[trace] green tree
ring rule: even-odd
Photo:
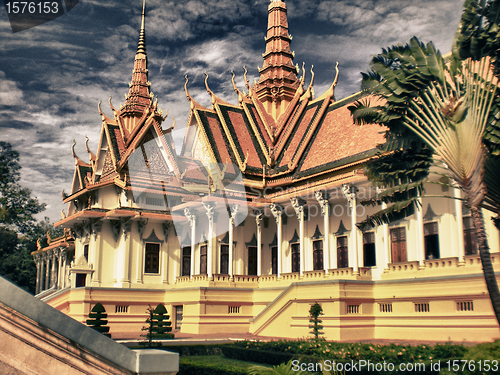
[[[36,242],[39,237],[44,234],[45,227],[50,226],[48,222],[38,224],[33,216],[45,209],[45,205],[38,202],[36,198],[31,198],[29,190],[21,188],[19,184],[20,174],[19,155],[17,151],[13,150],[11,144],[4,142],[0,142],[0,275],[6,278],[32,293],[35,293],[36,267],[30,253],[36,250]]]
[[[93,329],[111,338],[111,334],[109,332],[110,327],[107,326],[108,323],[106,311],[101,303],[96,303],[89,314],[89,319],[86,320],[86,324]]]
[[[164,305],[160,303],[154,310],[150,305],[146,312],[150,315],[146,321],[146,325],[141,329],[148,332],[142,336],[147,338],[147,341],[142,344],[147,345],[152,348],[152,341],[156,339],[172,339],[174,335],[170,333],[172,329],[169,315]]]
[[[318,340],[319,336],[325,333],[321,330],[323,329],[322,322],[320,318],[321,315],[324,315],[323,310],[320,304],[316,302],[314,305],[312,305],[309,311],[309,324],[310,322],[309,328],[312,329],[311,334],[313,334],[315,339]]]
[[[496,55],[491,56],[492,48],[475,48],[478,35],[487,40],[493,29],[498,33],[498,14],[491,9],[499,9],[499,0],[486,2],[466,0],[466,9],[454,44],[453,53],[449,61],[445,61],[431,43],[425,45],[413,37],[408,45],[385,49],[371,60],[371,72],[363,73],[363,87],[372,98],[360,100],[350,107],[355,123],[376,123],[386,126],[386,142],[381,148],[381,155],[367,165],[367,175],[376,185],[385,189],[378,197],[364,203],[373,205],[387,203],[389,207],[376,213],[359,225],[374,225],[393,221],[414,213],[424,192],[424,183],[435,181],[428,178],[430,173],[436,173],[440,178],[438,183],[461,190],[464,203],[471,211],[485,279],[497,320],[500,325],[500,294],[492,267],[481,208],[486,208],[497,214],[497,224],[500,211],[499,168],[498,157],[500,153],[500,101],[497,90],[498,78],[492,73]],[[486,32],[477,31],[478,27],[490,31]],[[491,45],[493,41],[489,44],[483,40],[481,45]]]
[[[40,204],[37,199],[31,197],[31,193],[29,189],[23,188],[19,185],[20,176],[19,153],[11,148],[13,147],[8,143],[0,141],[0,225],[11,229],[19,233],[28,233],[37,220],[33,216],[45,209],[45,204]]]

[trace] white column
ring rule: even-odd
[[[277,252],[277,277],[279,278],[281,274],[281,269],[282,247],[282,219],[283,207],[278,204],[273,203],[270,206],[271,211],[275,219],[277,227],[277,242],[278,247]]]
[[[416,214],[417,220],[417,229],[416,233],[418,237],[416,243],[417,247],[416,260],[418,261],[419,265],[423,265],[423,261],[425,257],[424,241],[423,224],[423,216],[422,209],[423,211],[422,199],[418,197],[418,202],[419,208],[418,206]],[[408,262],[412,259],[407,259]]]
[[[382,264],[384,268],[384,269],[388,269],[388,264],[392,262],[391,255],[391,248],[390,237],[389,228],[388,224],[383,224],[382,226],[384,242],[383,257],[381,266]],[[382,210],[384,210],[388,207],[386,203],[382,203]]]
[[[96,221],[91,224],[91,231],[92,231],[91,235],[93,254],[93,262],[94,270],[93,277],[91,285],[94,286],[99,286],[101,282],[102,267],[101,262],[101,242],[102,236],[97,236],[101,232],[102,226],[102,221]]]
[[[191,228],[191,255],[190,260],[191,258],[190,273],[190,278],[192,279],[194,272],[194,258],[195,250],[194,252],[196,241],[195,237],[196,233],[196,213],[192,210],[188,208],[184,208],[184,213],[188,221]],[[181,262],[181,268],[182,266],[182,260]]]
[[[130,248],[132,244],[130,233],[131,231],[131,222],[122,222],[121,227],[122,234],[121,235],[123,243],[122,260],[121,258],[122,266],[122,271],[123,271],[121,279],[122,286],[128,286],[130,283],[130,266],[129,262],[130,256]]]
[[[458,238],[458,248],[456,253],[458,257],[459,262],[464,261],[465,257],[464,238],[463,225],[462,202],[459,198],[461,198],[461,193],[458,188],[454,188],[454,192],[455,202],[455,207],[456,227]]]
[[[209,225],[208,241],[207,252],[207,275],[208,279],[212,279],[213,259],[213,250],[214,232],[213,227],[214,223],[215,207],[215,203],[211,202],[203,202],[203,206],[205,207]]]
[[[294,209],[298,219],[299,223],[299,236],[300,258],[300,275],[302,276],[305,268],[304,265],[306,255],[304,237],[304,209],[306,201],[302,199],[297,197],[291,198],[291,203]]]
[[[314,193],[317,200],[320,205],[324,223],[324,230],[323,253],[323,263],[325,274],[328,274],[328,270],[330,269],[330,247],[329,240],[330,236],[329,229],[330,225],[329,223],[330,209],[328,201],[328,193],[325,191],[318,191]]]
[[[239,207],[239,206],[235,204],[232,204],[228,207],[230,207],[230,211],[231,215],[229,219],[229,243],[228,266],[228,272],[229,276],[233,276],[233,264],[234,242],[234,226],[235,220]]]
[[[36,264],[37,273],[36,276],[36,280],[35,295],[39,293],[40,293],[40,288],[41,272],[42,270],[40,256],[39,254],[35,254],[34,257],[33,257]]]
[[[349,258],[348,262],[350,266],[352,266],[354,274],[355,273],[359,272],[358,249],[358,243],[357,239],[358,229],[356,225],[356,194],[357,188],[346,184],[342,186],[343,193],[347,200],[350,206],[351,222],[350,247],[349,245]]]
[[[162,224],[162,228],[164,237],[164,242],[160,246],[160,251],[162,262],[161,260],[162,265],[161,266],[162,281],[165,285],[169,283],[169,268],[170,258],[168,240],[169,231],[173,224],[172,222],[166,222]],[[174,283],[175,281],[175,275],[174,277]],[[182,259],[182,253],[181,254]]]
[[[51,254],[51,267],[50,284],[50,288],[54,288],[56,287],[57,277],[56,260],[57,258],[56,252],[57,250],[56,249],[52,249]]]
[[[58,289],[62,289],[63,276],[62,271],[62,256],[63,250],[62,248],[58,248],[57,255],[58,261],[57,266],[58,264],[57,271],[57,277],[56,288]]]
[[[262,230],[261,226],[263,214],[261,210],[255,210],[254,212],[256,220],[257,238],[257,276],[261,276],[261,265],[262,239]]]
[[[50,256],[48,251],[47,250],[44,254],[45,268],[45,275],[44,290],[50,289],[49,288],[50,268]]]
[[[67,262],[67,251],[66,249],[62,249],[60,253],[61,271],[61,289],[64,289],[67,285],[67,276],[66,272]]]

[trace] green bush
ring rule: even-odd
[[[86,324],[93,329],[111,338],[111,334],[109,334],[110,327],[107,325],[109,320],[106,320],[107,316],[105,309],[101,303],[96,303],[89,314],[89,319],[86,320]]]
[[[248,375],[249,368],[254,364],[227,359],[219,355],[217,356],[187,357],[180,357],[180,366],[178,374],[179,375]]]
[[[164,350],[179,353],[180,356],[207,356],[218,355],[222,354],[222,348],[226,346],[231,344],[224,345],[220,345],[216,344],[217,345],[163,345],[162,348]]]
[[[310,362],[319,362],[321,359],[340,362],[365,360],[374,363],[390,362],[396,365],[403,363],[431,363],[431,361],[462,358],[468,349],[461,345],[448,344],[431,346],[427,345],[420,345],[416,346],[391,344],[387,345],[356,343],[346,343],[330,342],[321,339],[319,340],[303,340],[291,341],[283,340],[266,342],[248,341],[235,342],[234,349],[224,349],[224,354],[230,357],[275,365],[286,362],[291,359],[297,359]]]
[[[282,363],[285,363],[295,358],[295,354],[291,353],[279,353],[270,351],[255,349],[240,348],[235,346],[226,346],[221,348],[222,352],[225,357],[244,361],[260,363],[264,363],[272,365],[278,365]]]
[[[148,340],[140,343],[142,345],[146,345],[151,348],[152,347],[157,347],[162,346],[157,343],[153,344],[153,340],[164,339],[174,339],[174,334],[168,333],[172,330],[171,326],[170,317],[167,312],[163,304],[159,303],[154,310],[150,305],[146,311],[150,315],[146,321],[146,325],[142,329],[143,331],[147,331],[147,333],[141,336],[146,338]]]

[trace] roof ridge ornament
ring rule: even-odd
[[[245,66],[243,67],[244,71],[244,78],[245,84],[247,88],[249,91],[250,93],[251,87],[250,89],[250,85],[247,78],[247,72],[248,72]]]
[[[214,95],[214,94],[210,89],[208,85],[208,79],[209,77],[207,72],[205,70],[204,72],[205,76],[206,76],[205,80],[205,84],[206,88],[208,94],[213,97]]]
[[[102,121],[103,120],[105,119],[105,115],[102,110],[101,108],[101,104],[102,102],[100,99],[98,102],[98,110],[102,117]]]
[[[112,104],[112,97],[110,94],[108,101],[108,103],[113,112],[116,114],[117,111]]]
[[[188,79],[188,75],[186,73],[185,78],[185,83],[184,87],[185,89],[186,97],[188,101],[192,101],[193,99],[190,95],[188,91],[188,90],[187,86],[189,81]]]
[[[89,139],[89,138],[86,134],[85,137],[86,139],[85,144],[86,150],[89,154],[90,161],[92,161],[96,160],[96,156],[97,155],[93,154],[88,145]]]
[[[75,149],[76,143],[75,139],[73,139],[72,152],[72,154],[75,160],[75,164],[78,165],[79,162],[84,163],[85,165],[89,165],[88,164],[83,162],[76,154]]]

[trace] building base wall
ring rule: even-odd
[[[228,285],[220,286],[208,279],[204,285],[175,286],[167,290],[147,289],[95,288],[81,288],[71,289],[46,302],[84,323],[93,304],[100,302],[106,308],[112,338],[139,338],[147,317],[146,308],[163,302],[170,316],[173,330],[191,334],[243,333],[268,337],[301,338],[311,337],[309,325],[309,308],[316,302],[321,303],[324,313],[321,317],[325,339],[331,340],[374,340],[473,341],[491,341],[500,337],[500,330],[496,321],[483,278],[481,274],[431,277],[415,279],[390,279],[375,281],[363,279],[302,281],[289,283],[287,287],[280,282],[273,286],[269,283],[242,286]],[[182,317],[176,315],[176,309],[182,306]]]

